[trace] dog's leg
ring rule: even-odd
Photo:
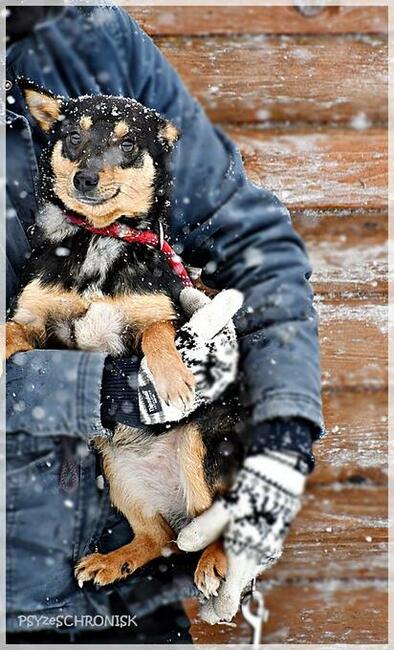
[[[124,578],[150,561],[161,556],[166,552],[180,552],[174,541],[176,536],[165,520],[154,508],[154,504],[150,504],[148,512],[138,497],[138,492],[144,489],[143,479],[138,480],[131,485],[127,480],[128,472],[132,471],[132,460],[128,460],[127,453],[133,443],[134,435],[138,439],[139,433],[129,428],[120,426],[115,429],[114,435],[111,441],[103,437],[95,438],[95,446],[102,453],[104,471],[110,486],[110,498],[115,507],[125,516],[134,533],[134,539],[128,544],[107,554],[95,553],[86,556],[79,561],[75,569],[75,574],[80,586],[87,581],[92,580],[99,585],[105,585]]]
[[[198,562],[194,576],[194,581],[196,585],[206,598],[213,596],[217,596],[218,590],[222,580],[226,576],[227,568],[227,560],[223,546],[222,540],[217,540],[209,545],[203,552]]]
[[[19,297],[16,310],[12,319],[6,323],[6,359],[18,352],[45,346],[47,335],[48,324],[80,316],[86,311],[86,302],[75,293],[57,285],[44,285],[36,278],[26,286]]]
[[[181,473],[186,496],[187,513],[191,518],[210,511],[214,496],[220,488],[219,482],[209,483],[205,468],[206,450],[203,440],[201,431],[197,423],[191,422],[180,427],[179,457]],[[216,596],[222,580],[225,578],[227,570],[227,561],[222,541],[218,539],[207,546],[199,559],[194,576],[194,582],[205,597]],[[178,541],[182,535],[181,531]],[[183,545],[179,544],[181,549]]]
[[[10,321],[5,324],[5,343],[6,347],[5,352],[5,358],[8,359],[14,354],[18,352],[27,351],[35,348],[37,339],[34,332],[27,325],[23,325],[17,322]]]
[[[75,569],[75,575],[80,586],[85,582],[91,580],[100,587],[125,578],[136,570],[151,561],[163,555],[163,551],[167,549],[169,553],[179,551],[173,541],[175,537],[174,533],[160,514],[150,517],[146,517],[138,506],[134,505],[125,515],[134,531],[135,536],[132,542],[107,554],[95,553],[86,556],[79,561]]]
[[[186,500],[186,513],[188,517],[193,518],[201,514],[212,505],[213,495],[212,489],[208,483],[205,468],[205,464],[206,450],[199,427],[194,421],[183,425],[178,425],[179,437],[178,453],[181,476]]]
[[[171,299],[163,293],[155,294],[130,294],[121,296],[98,298],[95,304],[103,301],[119,310],[122,324],[132,333],[136,343],[140,343],[159,393],[164,400],[180,407],[192,400],[195,381],[193,374],[186,368],[175,345],[175,326],[176,314]]]
[[[194,376],[185,366],[175,345],[175,327],[171,321],[152,323],[142,333],[141,346],[149,368],[154,378],[157,389],[160,395],[167,403],[178,404],[181,409],[188,404],[193,397],[193,391],[195,384]]]

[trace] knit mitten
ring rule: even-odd
[[[300,508],[308,468],[305,462],[295,453],[284,453],[266,450],[264,454],[248,457],[243,466],[231,491],[216,501],[210,509],[195,519],[180,532],[177,542],[181,550],[192,551],[203,549],[222,535],[228,563],[226,579],[221,585],[217,596],[212,596],[202,608],[201,617],[208,622],[230,621],[238,610],[242,592],[247,587],[251,580],[273,564],[281,555],[284,541],[290,525]]]
[[[180,294],[181,305],[186,315],[191,315],[190,320],[179,330],[175,343],[186,366],[193,374],[196,380],[194,399],[189,405],[182,408],[163,401],[156,390],[154,378],[144,357],[142,361],[138,376],[139,407],[141,420],[147,425],[178,421],[184,418],[201,405],[214,402],[235,379],[238,361],[238,346],[234,326],[231,319],[242,305],[242,293],[232,289],[223,291],[211,299],[197,289],[187,287]]]

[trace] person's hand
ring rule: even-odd
[[[219,587],[217,595],[213,596],[202,605],[200,614],[202,619],[211,624],[231,620],[238,610],[243,590],[247,587],[250,581],[276,562],[282,553],[283,543],[290,525],[300,508],[307,470],[306,463],[296,454],[289,452],[283,453],[266,450],[264,454],[248,457],[238,475],[232,490],[226,495],[217,499],[211,508],[195,519],[180,532],[177,543],[181,550],[192,552],[203,549],[222,535],[228,564],[226,577]]]
[[[138,390],[140,415],[141,421],[148,425],[179,421],[191,413],[201,405],[214,402],[235,379],[238,361],[238,346],[232,318],[242,305],[242,294],[234,289],[225,290],[216,295],[212,300],[196,288],[187,287],[180,293],[180,302],[184,313],[192,318],[178,331],[175,343],[187,368],[192,372],[196,380],[194,399],[191,404],[180,408],[161,399],[155,386],[154,378],[148,367],[146,360],[143,357],[138,375]]]

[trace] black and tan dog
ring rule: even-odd
[[[40,173],[40,206],[31,255],[26,268],[21,292],[6,328],[6,358],[19,351],[58,345],[103,351],[115,356],[127,354],[138,347],[145,356],[161,396],[169,403],[186,402],[193,397],[194,377],[184,365],[174,343],[179,318],[177,300],[183,284],[161,251],[140,243],[128,244],[121,240],[98,235],[75,224],[75,218],[84,220],[92,227],[101,229],[115,223],[131,224],[133,228],[157,232],[159,223],[166,223],[171,182],[167,169],[167,157],[180,135],[178,129],[155,112],[130,99],[99,96],[65,100],[23,81],[23,90],[28,108],[48,137],[48,146],[42,157]],[[241,448],[234,430],[234,414],[225,406],[217,405],[201,409],[189,420],[158,436],[154,431],[117,426],[112,439],[96,438],[96,446],[101,451],[112,502],[126,517],[135,533],[131,543],[106,555],[95,553],[85,557],[77,564],[76,575],[80,584],[89,580],[105,585],[125,577],[171,547],[180,527],[209,507],[218,491],[226,490],[240,461]],[[226,570],[225,558],[220,544],[214,543],[203,552],[196,570],[196,584],[206,596],[215,593]]]

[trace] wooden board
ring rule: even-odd
[[[386,211],[369,211],[365,213],[358,211],[339,210],[327,211],[311,211],[307,210],[299,213],[292,213],[292,220],[295,228],[307,244],[311,245],[315,242],[320,242],[324,239],[330,240],[333,245],[354,247],[361,240],[371,247],[388,241],[388,216]]]
[[[211,6],[177,6],[151,7],[131,6],[125,8],[150,35],[191,35],[277,33],[298,34],[377,33],[387,33],[388,11],[386,7],[320,7],[320,13],[312,17],[307,17],[294,7],[260,7],[246,6],[242,7],[232,6],[225,7]]]
[[[347,481],[355,486],[371,483],[385,487],[387,483],[388,419],[387,390],[376,391],[346,392],[347,391],[325,392],[323,396],[323,408],[327,435],[315,445],[316,468],[309,480],[310,484],[326,485],[330,483]]]
[[[243,156],[246,170],[251,180],[275,192],[292,211],[337,209],[342,210],[358,209],[366,211],[370,209],[387,210],[388,150],[387,130],[381,129],[371,129],[363,130],[357,135],[351,129],[300,129],[296,128],[287,131],[277,130],[229,129],[229,134],[237,143]]]
[[[330,645],[335,643],[364,644],[354,646],[364,648],[370,644],[387,644],[387,628],[388,606],[387,587],[385,581],[376,580],[368,581],[333,581],[298,585],[290,584],[273,586],[265,595],[265,603],[269,613],[269,619],[263,629],[262,644],[321,643],[323,648],[336,647]],[[198,618],[198,605],[190,601],[187,606],[187,611],[193,623],[191,630],[194,642],[200,644],[230,644],[251,643],[251,629],[239,613],[233,627],[222,625],[210,626],[200,622]],[[374,646],[378,650],[381,646]]]
[[[360,303],[359,301],[344,298],[335,302],[322,300],[316,304],[320,317],[320,335],[322,354],[322,379],[324,389],[355,389],[360,387],[378,389],[383,389],[387,387],[387,323],[388,313],[387,306],[377,303]]]
[[[315,484],[308,487],[303,508],[296,520],[288,538],[287,547],[278,565],[267,576],[273,575],[282,570],[285,562],[310,563],[303,570],[311,575],[329,577],[333,570],[329,562],[338,563],[342,552],[347,562],[352,558],[359,558],[359,567],[364,577],[374,570],[372,566],[366,562],[363,554],[380,556],[380,550],[388,551],[385,546],[388,537],[387,522],[387,491],[385,487],[379,487],[369,483],[354,485],[351,481],[320,486]],[[314,560],[317,566],[313,567],[312,557],[308,553],[313,547],[318,555]],[[320,567],[320,561],[326,556],[326,564]]]
[[[359,643],[385,643],[387,639],[387,183],[387,7],[322,7],[318,15],[307,18],[293,7],[186,7],[135,7],[127,9],[155,39],[214,121],[221,123],[240,147],[250,179],[276,192],[289,207],[296,230],[304,237],[314,270],[312,278],[321,325],[324,412],[328,435],[314,447],[318,466],[309,481],[304,508],[294,524],[281,561],[262,578],[271,617],[265,629],[263,643]],[[194,643],[249,643],[250,630],[240,616],[236,627],[210,626],[196,621],[192,628]],[[191,618],[196,619],[196,602],[187,603]]]
[[[266,604],[270,612],[271,623],[265,629],[265,642],[310,643],[343,641],[342,629],[352,630],[346,638],[349,643],[367,641],[385,642],[387,617],[387,490],[368,485],[356,488],[350,484],[334,484],[330,486],[309,488],[304,507],[293,526],[282,557],[274,568],[260,577],[260,584],[266,595]],[[216,643],[247,642],[249,631],[241,616],[237,616],[237,627],[219,626],[209,627],[198,620],[196,603],[189,602],[188,611],[195,623],[192,628],[194,640],[200,643]],[[356,624],[357,617],[366,618],[365,627]]]
[[[333,296],[337,292],[341,291],[345,298],[352,300],[358,298],[364,302],[379,294],[384,302],[387,292],[387,274],[388,270],[387,249],[387,242],[377,243],[370,247],[361,240],[353,248],[345,246],[340,242],[336,244],[325,240],[318,242],[308,243],[307,248],[314,271],[312,277],[312,281],[315,291]]]
[[[307,488],[303,507],[293,524],[284,549],[283,555],[274,567],[264,573],[261,578],[266,586],[275,583],[331,580],[387,578],[388,555],[387,492],[386,487],[369,484],[357,485],[349,483],[335,483],[325,486],[312,485]]]
[[[372,488],[357,490],[352,487],[310,491],[306,505],[295,523],[282,557],[278,564],[260,579],[261,586],[266,594],[266,604],[270,611],[271,624],[267,626],[265,642],[324,642],[332,624],[349,628],[353,613],[370,618],[372,603],[375,610],[374,632],[368,641],[385,642],[384,632],[387,622],[387,562],[386,491]],[[239,615],[237,629],[221,626],[210,627],[198,621],[197,608],[194,602],[192,614],[196,622],[192,630],[195,642],[225,643],[247,641],[248,629]],[[360,637],[360,627],[355,624],[347,642],[361,642],[371,630],[369,624]],[[293,620],[292,628],[281,632],[282,637],[270,636],[285,627],[290,615]],[[334,627],[332,640],[342,641],[340,628]],[[311,620],[304,620],[306,606],[310,610]],[[341,601],[348,602],[347,610],[341,606]]]
[[[335,212],[326,214],[306,212],[293,218],[294,226],[303,238],[311,261],[313,270],[312,281],[315,291],[328,298],[340,300],[342,295],[342,301],[358,299],[362,303],[372,302],[385,304],[387,300],[387,284],[388,262],[387,252],[388,222],[387,215],[376,212],[368,214]]]
[[[217,122],[243,123],[248,122],[275,122],[332,123],[364,126],[371,122],[387,122],[387,39],[382,36],[364,37],[258,36],[247,36],[194,38],[174,37],[158,38],[156,42],[166,57],[172,62],[193,94],[199,99],[212,119]]]

